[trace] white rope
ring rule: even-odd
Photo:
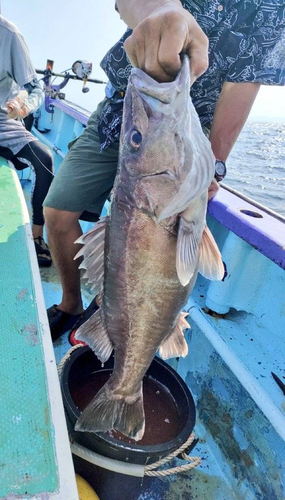
[[[181,472],[194,468],[200,465],[201,461],[200,457],[190,457],[185,453],[183,453],[186,448],[191,445],[195,437],[195,433],[191,433],[191,434],[184,444],[182,445],[176,450],[164,458],[156,462],[145,467],[145,475],[152,476],[164,476]],[[184,465],[175,467],[170,469],[163,470],[157,471],[159,470],[153,470],[164,465],[164,464],[168,462],[180,454],[182,454],[184,460],[186,460],[190,463]]]
[[[65,364],[68,360],[73,352],[79,348],[82,347],[84,347],[83,344],[79,344],[72,346],[61,360],[57,368],[59,378],[61,378],[63,368]]]
[[[188,471],[200,465],[201,463],[201,458],[199,457],[189,457],[185,454],[183,455],[185,455],[184,459],[193,462],[183,465],[164,470],[150,471],[145,471],[146,476],[161,477]]]

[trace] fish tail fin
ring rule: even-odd
[[[113,429],[121,432],[125,435],[137,441],[143,438],[145,427],[145,418],[143,402],[142,385],[140,391],[134,396],[121,397],[112,393],[109,389],[107,383],[92,400],[80,416],[75,425],[75,430],[85,432],[102,432],[109,431]]]

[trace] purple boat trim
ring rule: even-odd
[[[219,222],[251,245],[264,255],[285,270],[285,224],[280,220],[275,219],[273,216],[256,207],[221,187],[216,196],[209,203],[207,212]]]
[[[230,192],[249,203],[263,212],[265,212],[270,215],[274,218],[281,221],[281,222],[285,223],[285,217],[279,213],[278,213],[264,205],[251,198],[240,192],[229,186],[222,183],[220,185],[225,189]]]
[[[50,104],[56,107],[61,110],[66,114],[72,117],[79,122],[86,126],[88,121],[91,114],[90,112],[78,106],[76,106],[72,103],[66,100],[50,99]]]

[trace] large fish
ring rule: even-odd
[[[140,440],[144,434],[145,422],[142,386],[142,380],[158,349],[162,358],[185,356],[189,350],[182,331],[189,326],[181,309],[185,305],[195,283],[198,270],[209,279],[222,279],[224,270],[219,251],[205,221],[207,202],[207,189],[214,176],[214,159],[208,139],[203,134],[198,117],[189,96],[190,84],[189,58],[185,57],[180,72],[175,81],[168,83],[158,83],[138,68],[132,70],[125,98],[118,171],[113,191],[109,216],[97,223],[96,227],[78,241],[85,244],[77,255],[84,258],[81,266],[86,269],[86,276],[95,288],[100,290],[101,308],[78,330],[76,338],[88,343],[103,364],[115,349],[114,370],[109,380],[82,413],[75,426],[76,430],[94,432],[115,429],[136,440]]]

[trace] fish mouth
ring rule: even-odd
[[[166,170],[159,172],[150,173],[142,174],[138,174],[138,172],[134,171],[130,171],[129,169],[125,167],[128,173],[129,177],[134,178],[138,180],[156,177],[164,176],[173,181],[177,181],[180,179],[179,178],[176,173],[171,170],[166,169]]]
[[[187,88],[187,81],[190,87],[190,64],[188,55],[183,55],[181,69],[173,82],[164,82],[160,83],[142,70],[138,68],[133,68],[131,72],[130,81],[142,95],[154,98],[165,104],[170,104],[175,98],[176,93],[180,93]]]
[[[165,171],[153,173],[142,174],[139,176],[137,176],[138,178],[143,179],[151,177],[167,176],[170,180],[178,180],[178,177],[173,171],[169,170],[165,170]]]

